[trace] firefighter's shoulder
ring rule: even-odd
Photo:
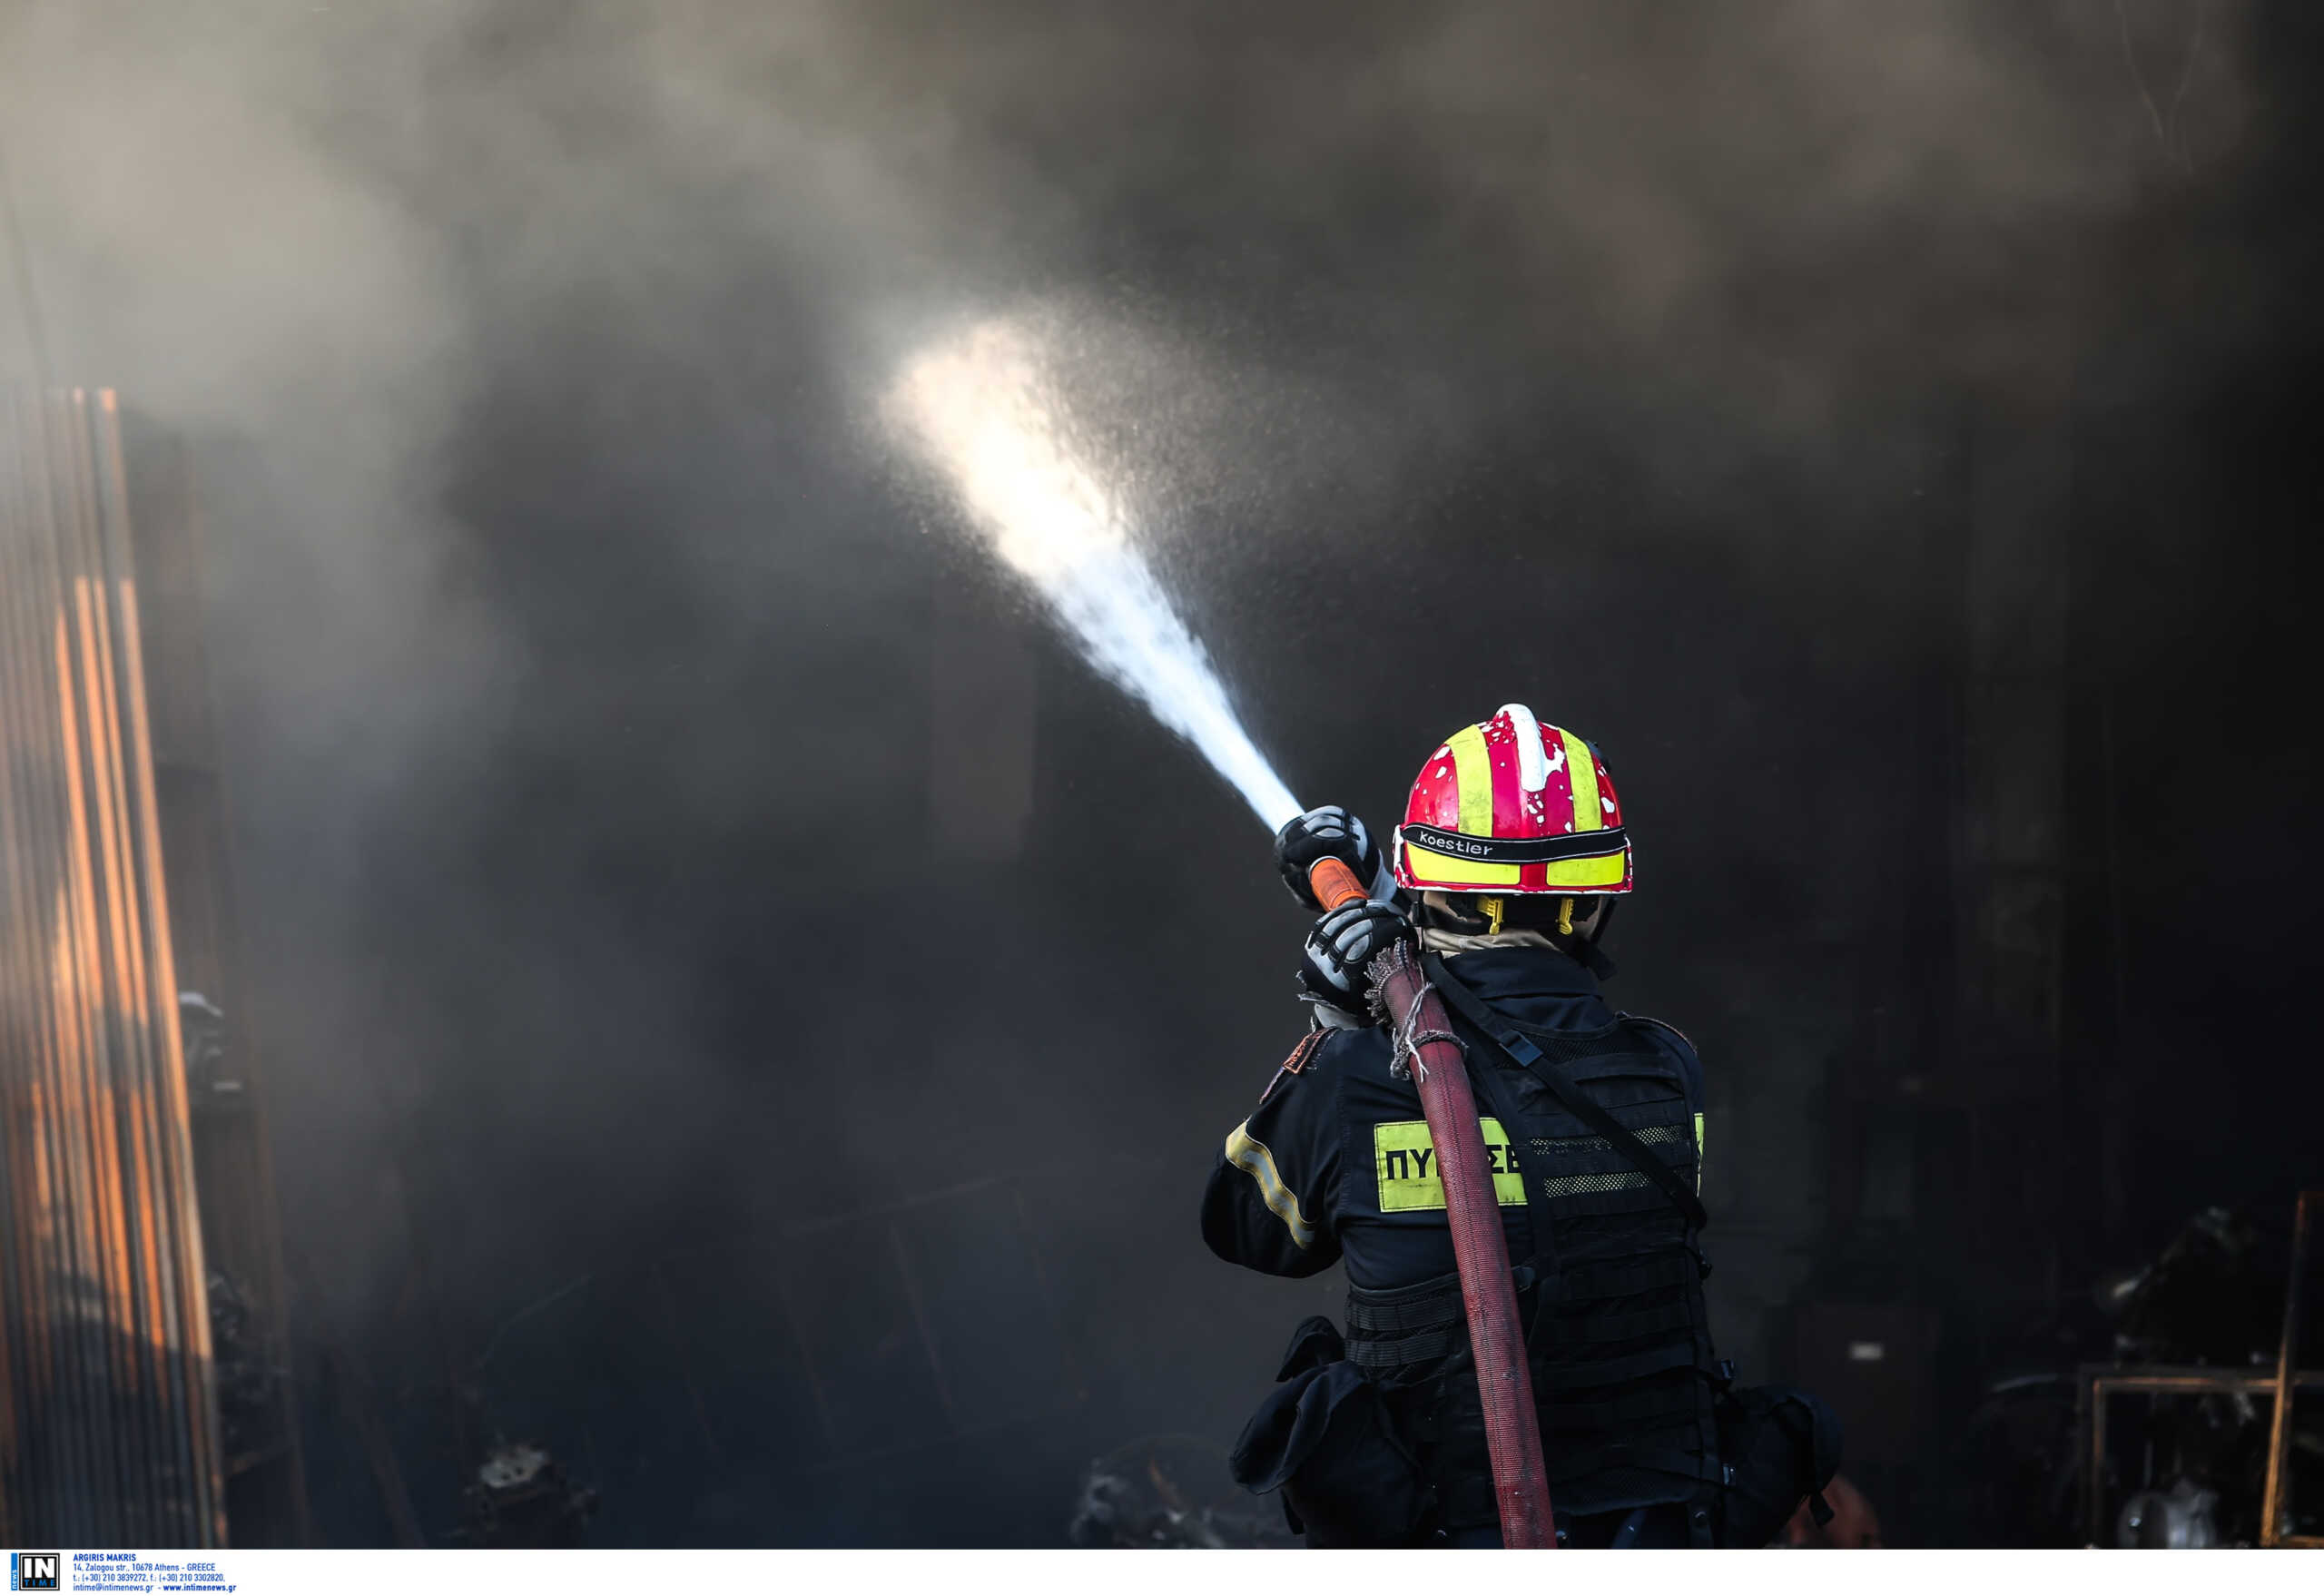
[[[1678,1068],[1686,1081],[1689,1096],[1698,1098],[1706,1089],[1706,1070],[1699,1055],[1690,1039],[1675,1026],[1650,1017],[1623,1013],[1621,1020],[1634,1028],[1634,1034],[1642,1034]]]
[[[1345,1068],[1352,1047],[1361,1047],[1360,1039],[1373,1035],[1373,1028],[1351,1029],[1320,1025],[1303,1034],[1271,1078],[1262,1100],[1272,1098],[1302,1081],[1315,1081]]]
[[[1699,1057],[1689,1037],[1676,1026],[1653,1017],[1624,1012],[1620,1017],[1627,1022],[1643,1027],[1669,1045],[1673,1042],[1689,1058]]]

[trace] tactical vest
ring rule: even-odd
[[[1515,1271],[1552,1503],[1561,1520],[1660,1503],[1704,1501],[1723,1479],[1712,1401],[1732,1370],[1715,1362],[1701,1286],[1709,1266],[1674,1198],[1604,1137],[1563,1107],[1498,1045],[1455,1016],[1480,1107],[1508,1129],[1525,1184],[1531,1249]],[[1436,1493],[1435,1522],[1451,1532],[1496,1522],[1482,1416],[1457,1274],[1393,1291],[1350,1290],[1346,1355],[1381,1387],[1404,1438]],[[1575,1089],[1628,1129],[1690,1188],[1699,1184],[1699,1120],[1678,1067],[1652,1044],[1649,1022],[1625,1017],[1603,1031],[1581,1034],[1521,1027],[1502,1016]]]

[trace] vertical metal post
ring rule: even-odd
[[[2289,1453],[2292,1435],[2291,1414],[2297,1389],[2297,1368],[2300,1347],[2302,1296],[2315,1211],[2324,1205],[2324,1191],[2302,1191],[2296,1207],[2283,1324],[2276,1374],[2269,1457],[2263,1493],[2260,1542],[2264,1546],[2280,1545],[2285,1539],[2286,1495]]]
[[[2084,1461],[2085,1470],[2084,1488],[2086,1545],[2100,1546],[2102,1538],[2106,1455],[2106,1388],[2102,1375],[2085,1370],[2083,1387],[2090,1445]]]

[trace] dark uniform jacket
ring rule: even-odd
[[[1313,1034],[1277,1074],[1252,1115],[1228,1135],[1203,1199],[1202,1233],[1219,1257],[1275,1276],[1306,1276],[1344,1260],[1350,1287],[1346,1337],[1323,1319],[1301,1326],[1274,1395],[1238,1447],[1238,1470],[1256,1489],[1279,1487],[1315,1544],[1371,1544],[1495,1533],[1482,1415],[1434,1152],[1414,1084],[1393,1072],[1389,1033],[1374,1027]],[[1707,1268],[1696,1233],[1666,1190],[1561,1103],[1552,1087],[1458,1020],[1518,1286],[1554,1505],[1561,1518],[1612,1523],[1642,1510],[1698,1527],[1697,1544],[1715,1533],[1724,1465],[1714,1410],[1728,1372],[1715,1362],[1700,1289]],[[1702,1069],[1689,1042],[1669,1026],[1617,1013],[1580,963],[1554,950],[1514,947],[1457,954],[1446,967],[1538,1048],[1563,1089],[1588,1097],[1698,1192],[1704,1130]]]
[[[1392,1075],[1389,1034],[1373,1028],[1318,1032],[1272,1080],[1256,1109],[1230,1133],[1204,1197],[1201,1228],[1206,1244],[1224,1260],[1278,1276],[1306,1277],[1344,1259],[1350,1286],[1376,1291],[1413,1286],[1452,1271],[1455,1262],[1416,1087]],[[1545,949],[1509,949],[1461,954],[1448,961],[1452,971],[1511,1020],[1562,1033],[1602,1034],[1619,1020],[1589,971],[1561,953]],[[1641,1025],[1642,1038],[1668,1061],[1698,1149],[1702,1137],[1703,1072],[1692,1047],[1677,1030],[1650,1021]],[[1512,1260],[1531,1252],[1523,1191],[1503,1126],[1485,1126]],[[1512,1083],[1531,1101],[1540,1091],[1521,1079]],[[1472,1079],[1481,1049],[1471,1046]]]

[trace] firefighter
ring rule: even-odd
[[[1219,1257],[1270,1275],[1305,1277],[1344,1262],[1348,1284],[1344,1331],[1320,1316],[1299,1325],[1273,1391],[1236,1448],[1236,1477],[1256,1491],[1281,1490],[1286,1514],[1314,1545],[1499,1545],[1480,1399],[1441,1183],[1418,1095],[1369,1005],[1365,969],[1392,941],[1415,941],[1466,1055],[1513,1270],[1560,1543],[1595,1546],[1764,1545],[1837,1466],[1837,1426],[1815,1398],[1780,1388],[1741,1389],[1714,1351],[1705,1308],[1700,1188],[1705,1123],[1702,1065],[1680,1031],[1610,1008],[1598,984],[1613,970],[1601,948],[1617,901],[1633,889],[1633,852],[1606,764],[1584,739],[1513,704],[1448,738],[1423,764],[1388,850],[1343,808],[1310,810],[1277,834],[1276,862],[1295,896],[1315,911],[1306,872],[1324,856],[1350,865],[1373,895],[1321,916],[1307,935],[1298,980],[1314,1020],[1246,1119],[1230,1131],[1203,1199],[1202,1234]]]

